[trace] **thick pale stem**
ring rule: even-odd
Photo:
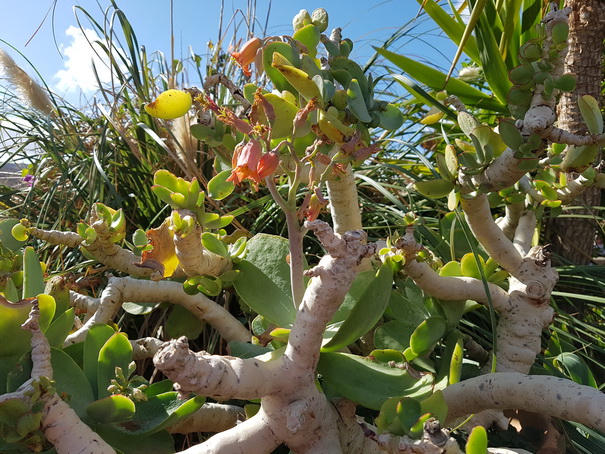
[[[39,229],[35,227],[31,227],[29,231],[30,235],[54,245],[62,245],[73,248],[80,246],[83,240],[81,236],[74,232],[66,232],[55,230],[47,230]]]
[[[269,454],[282,443],[271,429],[261,412],[233,428],[216,434],[206,441],[181,452],[181,454]]]
[[[75,453],[86,454],[115,454],[115,450],[108,444],[96,433],[79,419],[74,410],[55,393],[48,399],[45,402],[41,427],[47,440],[53,444],[58,454],[71,454]]]
[[[480,187],[485,191],[498,191],[513,185],[527,172],[518,168],[520,160],[514,157],[514,151],[507,147],[504,152],[491,163],[488,166],[482,173],[471,177],[474,187]],[[464,177],[460,180],[464,185]]]
[[[567,379],[549,376],[526,375],[519,373],[507,372],[483,375],[451,385],[442,391],[448,406],[448,421],[488,409],[498,409],[502,410],[520,408],[529,411],[575,421],[605,431],[605,394],[594,388],[577,384]]]
[[[42,388],[36,384],[42,376],[52,380],[53,372],[51,361],[50,346],[46,337],[40,329],[38,321],[40,314],[36,301],[34,302],[29,318],[21,327],[32,331],[32,351],[31,355],[32,365],[31,378],[18,388],[17,392],[9,394],[12,397],[19,398],[27,402],[36,391],[40,393],[40,398],[44,404],[40,426],[46,438],[55,448],[58,454],[80,453],[85,454],[115,454],[115,450],[97,434],[79,419],[74,410],[54,392]]]
[[[358,200],[357,189],[353,172],[351,166],[347,165],[345,172],[330,179],[325,183],[327,187],[333,226],[335,233],[342,234],[349,231],[362,229],[361,213]]]
[[[461,204],[472,232],[483,247],[491,257],[512,275],[515,275],[522,262],[522,258],[511,242],[493,220],[487,198],[483,193],[472,199],[461,198]]]
[[[331,212],[333,226],[335,233],[342,234],[348,231],[359,230],[363,228],[357,188],[353,171],[350,165],[347,165],[345,172],[327,180],[326,184],[329,200],[330,214]],[[361,263],[357,271],[364,271],[372,269],[370,259],[365,259]]]
[[[212,325],[227,342],[235,340],[245,342],[250,339],[250,334],[244,326],[224,308],[202,294],[188,295],[184,292],[181,283],[170,281],[161,281],[157,282],[133,279],[128,277],[124,278],[118,278],[112,277],[102,294],[100,307],[81,329],[69,335],[65,341],[65,345],[82,341],[93,324],[98,323],[106,323],[114,317],[123,302],[127,301],[134,302],[167,302],[180,305],[190,311],[199,319]]]
[[[363,258],[374,252],[376,246],[365,244],[365,234],[360,231],[349,232],[341,236],[333,233],[325,222],[315,221],[305,226],[313,230],[329,253],[309,273],[313,278],[306,290],[290,335],[288,345],[282,357],[265,362],[258,358],[244,359],[195,353],[190,350],[185,338],[166,343],[154,358],[155,366],[176,382],[175,387],[184,394],[191,391],[221,399],[235,397],[247,399],[262,397],[261,408],[257,415],[244,423],[217,435],[206,442],[187,451],[191,453],[269,453],[281,442],[285,443],[295,452],[305,453],[320,452],[340,453],[349,446],[350,438],[340,442],[343,434],[340,430],[341,418],[334,408],[317,388],[315,382],[315,372],[325,326],[338,308],[356,274],[356,267]]]
[[[496,328],[498,351],[496,371],[511,371],[528,373],[540,349],[541,331],[551,323],[554,311],[549,305],[550,296],[557,279],[557,272],[550,267],[550,263],[541,248],[533,248],[520,262],[515,270],[519,278],[512,277],[508,292],[492,284],[487,285],[495,309],[501,314]],[[483,283],[474,279],[440,276],[424,263],[416,261],[416,253],[423,248],[415,241],[412,228],[409,228],[405,235],[397,241],[397,247],[405,257],[405,270],[420,287],[429,294],[446,300],[471,299],[486,304],[487,298]],[[535,215],[529,211],[520,221],[520,236],[527,236],[526,232],[535,226]],[[494,224],[493,228],[502,235],[501,231]]]
[[[100,304],[100,299],[85,295],[72,291],[70,291],[70,306],[75,307],[76,310],[80,312],[86,313],[91,315],[97,311]]]
[[[194,230],[185,236],[175,233],[173,238],[174,240],[175,252],[179,260],[179,265],[187,276],[197,276],[202,275],[219,276],[232,268],[232,264],[231,260],[208,251],[203,246],[201,240],[202,228],[197,224]],[[179,210],[181,217],[190,216],[195,216],[195,214],[184,210]]]
[[[568,180],[565,187],[557,190],[558,199],[561,200],[562,204],[569,204],[587,190],[591,185],[588,179],[581,175],[580,174],[577,178]],[[523,191],[528,194],[537,202],[542,202],[546,199],[530,184],[529,178],[523,177],[520,181],[520,186]]]
[[[132,276],[141,277],[148,277],[157,279],[162,277],[154,275],[153,270],[136,266],[135,263],[139,262],[140,258],[130,251],[119,246],[110,240],[111,234],[107,225],[102,220],[97,220],[91,224],[97,234],[97,238],[90,246],[81,246],[100,262],[108,266],[112,269],[117,270]]]
[[[185,394],[192,392],[223,400],[232,398],[245,399],[254,399],[265,396],[277,391],[280,386],[283,371],[280,370],[280,362],[276,360],[265,362],[258,358],[243,359],[217,355],[211,355],[203,351],[195,353],[189,349],[187,339],[183,337],[164,344],[154,358],[154,365],[176,383],[174,388]]]
[[[527,173],[518,167],[520,160],[514,157],[514,151],[508,148],[481,173],[470,178],[475,187],[479,187],[484,191],[497,191],[512,186]],[[521,132],[525,137],[535,133],[545,138],[550,136],[556,119],[554,96],[544,97],[542,86],[536,86],[534,91],[529,109],[523,119],[521,127]],[[547,30],[546,39],[542,46],[544,59],[549,58],[548,54],[552,41],[550,34],[553,26],[558,22],[566,22],[569,9],[548,12],[543,19]],[[549,72],[555,80],[563,73],[565,52],[561,52],[553,68]],[[464,185],[464,174],[460,180]]]
[[[507,238],[512,240],[514,236],[519,220],[525,208],[525,204],[522,202],[518,202],[520,203],[515,203],[506,205],[505,210],[505,216],[496,220],[496,223],[501,230]]]
[[[329,254],[321,259],[318,265],[306,273],[313,278],[307,288],[290,335],[284,358],[291,360],[294,368],[303,368],[308,372],[313,372],[317,363],[325,326],[343,301],[344,297],[356,275],[356,268],[361,259],[374,252],[375,246],[365,244],[366,234],[361,230],[349,232],[341,236],[334,234],[326,223],[318,221],[306,224],[311,228],[327,250]]]
[[[152,337],[147,337],[134,340],[129,340],[133,348],[133,360],[140,360],[144,359],[151,358],[155,355],[163,343],[163,342],[156,338]]]
[[[488,299],[483,282],[474,278],[466,277],[452,277],[442,276],[437,273],[426,263],[413,260],[405,265],[405,271],[421,289],[433,296],[443,300],[456,301],[469,299],[484,304],[488,304]],[[509,296],[507,292],[500,287],[494,284],[488,283],[489,292],[493,305],[496,310],[504,310],[508,308],[509,304]]]
[[[526,211],[521,218],[519,222],[514,236],[513,243],[518,252],[524,256],[528,253],[532,245],[532,242],[536,225],[536,217],[534,211]]]

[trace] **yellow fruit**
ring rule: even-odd
[[[190,94],[181,90],[169,89],[158,96],[156,100],[146,105],[145,106],[145,111],[150,115],[157,118],[168,120],[178,118],[186,114],[191,107],[192,103],[192,98]]]

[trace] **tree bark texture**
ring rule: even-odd
[[[563,94],[559,103],[558,127],[580,135],[588,132],[578,107],[577,97],[588,94],[594,97],[601,105],[601,84],[603,76],[602,58],[605,35],[605,0],[566,0],[564,5],[572,10],[569,19],[568,53],[565,62],[565,73],[576,75],[577,83],[575,92]],[[546,233],[547,241],[553,245],[554,259],[561,264],[569,262],[573,264],[588,264],[591,260],[595,233],[597,229],[596,221],[588,218],[555,218],[548,223]],[[601,189],[591,187],[575,200],[573,205],[587,207],[583,210],[574,212],[574,214],[593,215],[591,207],[600,205]],[[556,260],[559,255],[563,260]]]

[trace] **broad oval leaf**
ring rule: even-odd
[[[485,260],[479,255],[475,256],[472,252],[464,255],[461,260],[460,265],[461,265],[460,270],[463,276],[468,277],[472,277],[478,279],[482,279],[481,272],[478,267],[477,260],[478,259],[484,271],[485,269]]]
[[[133,435],[118,430],[116,424],[99,424],[95,425],[95,431],[115,449],[119,452],[130,454],[173,454],[175,451],[174,444],[174,440],[171,434],[166,431],[162,431],[145,436]],[[130,424],[130,421],[123,424]]]
[[[524,140],[520,132],[512,120],[502,119],[499,124],[499,128],[498,129],[500,136],[505,144],[514,151],[518,151],[520,146],[524,144]]]
[[[234,283],[236,291],[251,308],[280,327],[289,327],[295,318],[296,310],[292,301],[290,279],[290,268],[287,261],[287,256],[289,252],[288,240],[279,236],[264,234],[256,234],[247,244],[247,252],[244,260],[234,267],[241,271],[241,276]]]
[[[75,309],[72,307],[63,313],[52,322],[45,334],[50,345],[57,348],[61,347],[67,336],[73,327],[75,316]]]
[[[202,396],[197,396],[185,401],[179,398],[178,392],[167,392],[147,397],[149,398],[145,401],[138,401],[136,404],[136,413],[127,423],[113,425],[121,432],[142,437],[156,433],[191,415],[202,407],[205,402],[206,398]]]
[[[488,439],[486,429],[482,426],[475,426],[472,430],[468,438],[465,450],[467,454],[486,454],[488,446]]]
[[[168,337],[175,339],[184,336],[192,340],[198,338],[205,326],[205,323],[195,316],[188,310],[183,307],[175,304],[165,323],[164,328]]]
[[[112,379],[116,377],[115,368],[120,367],[125,375],[127,373],[129,365],[132,360],[132,347],[125,333],[115,332],[105,343],[99,352],[98,359],[98,381],[97,386],[99,399],[110,394],[107,389]]]
[[[228,251],[226,245],[219,239],[213,234],[208,232],[204,232],[201,236],[201,241],[204,248],[209,251],[222,257],[228,257]]]
[[[439,198],[447,196],[454,188],[455,184],[450,181],[443,179],[436,179],[434,180],[428,180],[418,181],[414,183],[416,190],[423,195],[430,198]]]
[[[554,358],[553,359],[553,363],[576,383],[597,388],[597,384],[593,374],[587,365],[579,356],[574,353],[568,352],[563,352]]]
[[[95,394],[97,398],[98,382],[98,362],[99,352],[108,339],[115,333],[115,330],[106,324],[94,324],[89,330],[85,340],[83,350],[83,370]]]
[[[0,342],[0,357],[19,356],[31,349],[31,332],[27,330],[22,330],[21,325],[28,319],[32,304],[28,304],[24,301],[18,304],[13,303],[0,296],[4,300],[0,305],[0,332],[2,335],[2,342]],[[49,326],[55,312],[55,299],[47,295],[42,294],[38,296],[38,303],[40,310],[40,318],[39,322],[42,331],[45,332]]]
[[[446,419],[448,411],[448,407],[442,392],[441,390],[437,390],[432,394],[421,402],[420,401],[421,411],[422,414],[427,413],[431,413],[436,419],[442,423],[444,423]]]
[[[421,356],[429,352],[434,346],[444,335],[446,328],[446,321],[440,317],[430,317],[423,322],[415,329],[410,338],[410,347],[412,352],[416,357]]]
[[[14,252],[20,251],[26,241],[24,240],[22,241],[13,236],[11,232],[14,226],[21,223],[16,219],[5,219],[0,221],[0,241],[3,246]]]
[[[234,183],[230,181],[226,181],[231,174],[231,170],[224,170],[212,178],[208,183],[208,196],[215,200],[221,200],[230,195],[233,191],[235,187]]]
[[[134,402],[126,396],[118,394],[119,395],[111,395],[93,402],[87,406],[86,411],[87,415],[98,422],[104,423],[119,422],[126,421],[132,418],[136,410]]]
[[[241,272],[241,277],[234,282],[235,289],[246,305],[259,314],[266,318],[280,327],[290,327],[295,319],[296,311],[292,299],[291,294],[287,293],[259,268],[246,260],[243,260],[234,267]]]
[[[460,262],[454,261],[450,261],[443,266],[439,271],[439,276],[444,276],[451,277],[462,276],[461,266]]]
[[[330,352],[321,354],[318,369],[323,378],[325,384],[338,394],[371,409],[379,410],[384,402],[390,397],[396,396],[422,398],[430,393],[433,380],[432,375],[428,374],[423,375],[418,379],[412,376],[405,370],[374,362],[368,359],[346,353]]]
[[[273,54],[276,52],[284,56],[295,66],[297,65],[299,58],[299,52],[290,45],[283,42],[271,42],[263,47],[262,56],[263,68],[267,75],[273,83],[274,87],[279,91],[287,90],[293,93],[297,93],[293,86],[289,83],[279,70],[272,66],[273,58]]]
[[[416,326],[407,321],[392,320],[379,326],[374,332],[374,343],[376,348],[385,349],[394,349],[403,352],[409,347],[410,337]]]
[[[603,122],[603,117],[598,102],[590,95],[578,96],[578,106],[589,131],[592,134],[602,134],[604,129]]]
[[[390,265],[385,263],[378,270],[375,277],[367,286],[349,315],[345,320],[338,331],[334,336],[322,349],[322,351],[335,351],[347,346],[368,332],[379,320],[388,304],[392,287],[393,271]]]
[[[411,398],[404,398],[397,403],[396,410],[397,417],[405,433],[409,433],[411,429],[417,422],[421,415],[421,407],[420,403],[416,400]]]

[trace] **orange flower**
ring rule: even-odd
[[[322,209],[324,205],[321,201],[316,194],[312,194],[309,200],[309,204],[304,211],[304,215],[307,221],[312,221],[316,220]]]
[[[263,179],[269,176],[274,173],[277,168],[279,164],[279,154],[273,151],[272,151],[263,155],[261,158],[257,169],[259,178]]]
[[[245,144],[240,143],[236,147],[232,160],[232,172],[227,181],[232,181],[236,184],[240,184],[245,179],[251,180],[256,186],[265,178],[272,174],[276,169],[279,163],[279,155],[274,152],[269,152],[263,155],[261,143],[258,140],[252,139]]]
[[[322,210],[327,206],[328,202],[323,196],[320,189],[316,187],[311,194],[307,194],[301,208],[302,213],[299,213],[299,217],[301,214],[305,217],[307,221],[311,221],[316,220]]]
[[[252,38],[244,44],[239,52],[233,52],[229,54],[235,59],[239,66],[243,69],[244,73],[247,77],[251,77],[251,71],[249,65],[254,62],[256,54],[262,45],[262,40],[259,38]]]

